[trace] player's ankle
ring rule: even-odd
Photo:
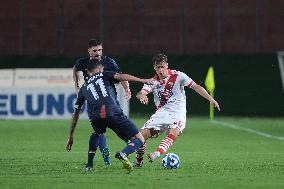
[[[154,153],[156,157],[159,157],[161,154],[161,152],[159,151],[155,151]]]
[[[143,163],[143,157],[136,157],[137,164],[138,163],[140,164]]]

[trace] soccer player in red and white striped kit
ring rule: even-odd
[[[141,132],[146,141],[148,139],[157,137],[161,132],[166,132],[167,136],[161,141],[156,151],[147,155],[151,163],[172,146],[176,139],[182,132],[186,124],[186,97],[184,87],[190,88],[206,99],[220,111],[219,103],[211,97],[204,88],[196,83],[184,73],[179,71],[169,69],[167,56],[163,54],[156,54],[152,60],[155,72],[153,84],[145,84],[137,96],[141,103],[148,104],[148,99],[147,95],[152,92],[154,96],[154,100],[157,110],[144,125],[141,129]],[[134,162],[134,166],[141,167],[143,163],[143,156],[146,150],[146,142],[136,153],[136,159]]]

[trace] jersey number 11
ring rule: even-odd
[[[98,85],[101,91],[103,97],[107,97],[108,95],[108,93],[107,92],[103,81],[101,77],[100,79],[99,79],[94,83],[97,85]],[[97,92],[93,83],[92,83],[87,86],[87,90],[90,90],[95,100],[98,100],[99,98],[99,96]]]

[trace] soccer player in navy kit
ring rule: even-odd
[[[87,102],[88,114],[92,126],[94,130],[94,135],[97,136],[105,133],[107,127],[113,130],[122,140],[126,141],[130,140],[127,146],[121,151],[116,153],[115,157],[121,161],[125,169],[130,173],[133,169],[132,163],[128,160],[127,156],[141,147],[144,142],[144,138],[135,125],[125,116],[116,99],[116,93],[112,85],[115,81],[133,81],[145,83],[150,83],[152,79],[142,79],[126,74],[121,74],[109,71],[103,71],[103,67],[100,61],[92,59],[88,61],[87,67],[89,78],[80,89],[77,98],[75,105],[75,109],[69,130],[68,139],[65,150],[70,151],[73,143],[73,135],[79,116],[80,111],[86,99]],[[98,146],[98,137],[96,137],[92,147],[95,151]]]
[[[91,39],[89,40],[88,49],[89,57],[81,58],[77,59],[76,63],[73,68],[73,76],[75,84],[75,88],[78,94],[79,88],[80,90],[79,81],[79,74],[80,70],[83,74],[85,82],[86,81],[88,80],[89,76],[87,70],[87,63],[90,59],[101,60],[102,65],[104,66],[104,70],[107,71],[111,71],[119,73],[120,71],[119,67],[116,62],[112,59],[106,56],[103,56],[102,53],[103,47],[102,49],[102,44],[99,40],[95,39]],[[105,165],[109,165],[111,164],[111,160],[109,154],[109,148],[107,147],[105,134],[103,134],[99,136],[92,134],[89,140],[88,161],[86,165],[86,170],[91,170],[93,165],[93,161],[95,153],[95,151],[92,147],[95,140],[98,140],[94,137],[99,137],[99,147],[103,157]],[[123,82],[121,82],[122,85],[125,90],[126,94],[126,98],[129,100],[131,98],[131,94],[127,80]],[[116,93],[114,83],[110,84],[113,88],[116,96]]]

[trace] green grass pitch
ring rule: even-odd
[[[128,175],[118,160],[114,159],[114,153],[126,145],[110,130],[107,131],[108,144],[111,149],[113,164],[109,167],[104,166],[100,153],[96,154],[94,172],[86,174],[81,173],[86,160],[88,141],[91,129],[87,121],[79,121],[75,134],[73,149],[68,154],[65,150],[65,146],[69,121],[8,121],[0,120],[0,189],[32,189],[36,188],[47,189],[65,188],[72,189],[102,188],[115,189],[121,188],[125,189],[132,188],[138,189],[161,188],[178,189],[197,188],[208,188],[213,189],[218,188],[231,189],[250,188],[277,189],[284,188],[284,140],[270,138],[246,131],[234,129],[209,122],[207,118],[194,117],[188,119],[186,129],[169,151],[179,155],[181,162],[180,168],[176,170],[164,170],[161,166],[161,159],[151,164],[145,161],[144,168],[136,169]],[[241,128],[246,128],[275,136],[284,137],[284,119],[252,118],[219,118],[218,120],[236,125]],[[157,139],[151,139],[148,144],[148,152],[155,150],[164,134]],[[132,119],[140,128],[147,118],[137,118]],[[129,159],[134,159],[134,153]]]

